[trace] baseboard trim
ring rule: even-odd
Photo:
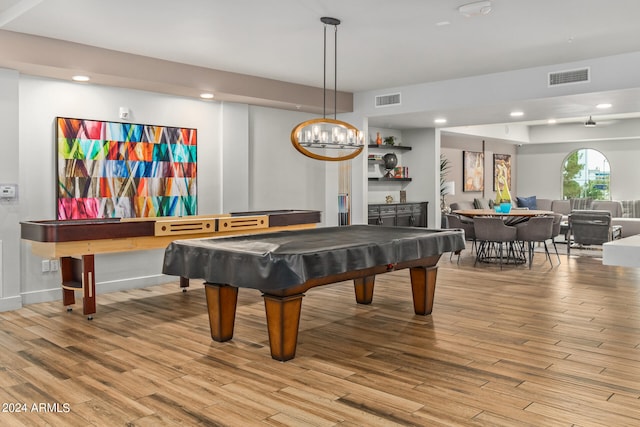
[[[142,288],[152,286],[174,282],[179,279],[176,277],[159,274],[159,275],[144,276],[140,277],[101,282],[96,282],[96,293],[97,295],[126,290]],[[62,292],[60,287],[55,288],[21,293],[21,297],[16,297],[21,304],[15,307],[4,310],[0,304],[0,311],[7,311],[19,308],[23,305],[45,302],[57,301],[62,299]]]
[[[178,277],[160,274],[158,275],[144,276],[120,280],[106,281],[96,283],[96,295],[125,290],[141,288],[158,285],[179,281]]]
[[[10,297],[0,298],[0,312],[16,310],[23,306],[23,302],[21,296]]]

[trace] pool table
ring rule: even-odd
[[[410,272],[414,311],[419,316],[432,313],[436,281],[437,263],[443,252],[457,252],[465,247],[463,230],[435,230],[407,227],[382,227],[371,225],[341,226],[213,239],[176,240],[166,248],[163,266],[165,274],[204,280],[212,340],[221,342],[230,340],[233,336],[238,288],[252,288],[263,292],[271,355],[274,360],[286,361],[295,357],[302,299],[306,291],[314,287],[353,279],[357,304],[368,304],[372,303],[375,275],[391,271],[408,268]]]
[[[272,210],[268,211],[238,212],[226,214],[202,215],[182,217],[124,218],[28,221],[21,222],[21,238],[31,242],[31,252],[44,258],[59,258],[62,280],[63,304],[70,312],[75,300],[75,292],[80,291],[83,295],[83,314],[91,320],[96,311],[95,272],[94,255],[104,253],[112,253],[163,248],[177,238],[184,239],[261,233],[280,230],[314,228],[320,220],[320,212],[308,210]],[[182,277],[179,284],[184,291],[189,285],[188,278]]]

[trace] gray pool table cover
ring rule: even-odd
[[[258,289],[263,291],[285,289],[313,279],[346,272],[434,256],[447,252],[462,250],[465,246],[463,230],[441,230],[407,227],[385,227],[370,225],[353,225],[340,227],[329,227],[217,238],[178,240],[170,244],[165,251],[162,273],[194,279],[202,279],[206,282]]]

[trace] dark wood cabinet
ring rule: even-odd
[[[415,203],[372,204],[368,205],[368,224],[384,226],[402,226],[427,227],[427,202],[419,202]]]
[[[396,226],[414,226],[415,220],[413,214],[412,205],[406,204],[408,205],[396,205]]]

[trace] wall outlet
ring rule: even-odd
[[[60,265],[60,263],[58,259],[54,259],[50,260],[50,271],[55,272],[59,271]]]
[[[42,260],[41,269],[42,267],[42,272],[48,272],[51,270],[50,261],[48,260]]]

